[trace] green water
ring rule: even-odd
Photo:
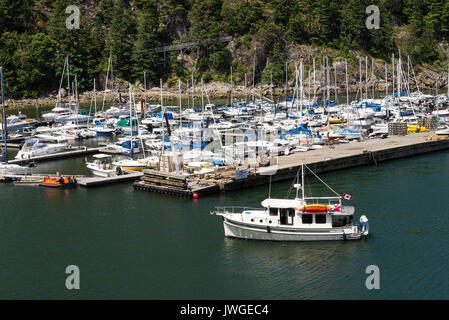
[[[449,151],[424,156],[326,174],[321,177],[336,190],[353,194],[357,220],[362,213],[370,219],[370,236],[365,240],[349,242],[283,243],[250,241],[224,238],[221,218],[209,215],[209,211],[218,205],[241,205],[258,207],[267,194],[267,186],[206,197],[195,200],[170,197],[134,190],[130,183],[86,189],[80,188],[65,191],[0,183],[1,209],[0,236],[0,298],[17,299],[25,298],[76,299],[118,298],[167,299],[428,299],[449,298],[449,252],[447,248],[449,236],[449,213],[444,200],[447,195]],[[83,157],[39,164],[37,171],[88,174]],[[81,290],[68,291],[65,286],[67,265],[78,265],[81,275]],[[367,290],[365,269],[368,265],[377,265],[380,270],[380,290]],[[272,184],[272,197],[284,197],[290,187],[291,181]],[[310,192],[316,195],[325,191],[317,182],[310,180]]]

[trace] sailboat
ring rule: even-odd
[[[16,164],[9,164],[7,157],[7,130],[6,126],[3,126],[4,149],[0,156],[0,174],[7,175],[7,174],[12,175],[32,175],[32,168],[28,166],[20,166]],[[0,68],[0,85],[1,89],[2,107],[2,122],[6,124],[6,113],[4,101],[3,78],[2,66]]]
[[[222,216],[225,236],[244,239],[283,241],[308,241],[331,240],[356,240],[368,235],[369,231],[368,220],[363,214],[360,218],[360,227],[353,224],[354,207],[342,205],[342,197],[321,180],[304,163],[302,167],[302,184],[295,183],[296,197],[292,199],[280,199],[268,198],[261,202],[263,208],[258,209],[233,207],[218,207],[210,214]],[[304,189],[304,171],[305,167],[327,187],[337,196],[319,197],[306,197]],[[298,196],[301,188],[302,196]],[[299,170],[296,178],[299,180]]]

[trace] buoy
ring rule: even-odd
[[[193,199],[198,199],[198,194],[196,193],[193,194]]]

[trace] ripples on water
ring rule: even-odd
[[[351,204],[356,207],[356,220],[362,213],[369,217],[371,234],[366,240],[351,242],[285,243],[249,241],[224,238],[221,219],[207,214],[215,206],[238,205],[256,207],[269,195],[267,186],[202,198],[196,201],[166,197],[156,194],[134,191],[130,184],[64,191],[0,184],[2,199],[2,219],[0,226],[0,298],[133,298],[172,299],[391,299],[449,298],[447,283],[449,256],[447,248],[449,217],[445,203],[449,173],[449,152],[443,152],[384,164],[324,174],[321,178],[340,193],[347,192],[355,197]],[[82,275],[81,290],[76,293],[65,290],[65,267],[70,264],[79,265]],[[41,170],[56,168],[63,173],[84,172],[83,158],[45,164]],[[380,266],[381,289],[370,291],[365,288],[365,268],[372,264]],[[292,182],[272,183],[271,197],[284,197]],[[311,193],[317,195],[327,191],[322,185],[308,177]]]

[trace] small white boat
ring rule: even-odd
[[[449,135],[449,127],[448,127],[446,128],[445,128],[435,131],[435,134],[438,135]]]
[[[123,159],[121,160],[117,160],[112,163],[114,166],[119,168],[122,170],[128,170],[141,172],[146,168],[146,164],[132,159]]]
[[[32,173],[32,167],[26,166],[20,166],[16,164],[14,164],[2,163],[4,162],[0,163],[0,174],[5,175],[31,175]]]
[[[110,177],[116,175],[116,169],[112,163],[112,159],[113,159],[111,155],[103,154],[97,154],[92,157],[95,159],[91,162],[86,162],[86,167],[91,170],[94,175],[104,177]]]
[[[246,239],[281,241],[308,241],[331,240],[355,240],[367,235],[369,231],[368,220],[363,214],[360,219],[360,227],[352,223],[354,207],[342,206],[342,197],[332,190],[338,196],[326,197],[306,197],[304,191],[304,164],[302,170],[302,184],[295,184],[296,192],[296,199],[275,199],[269,198],[263,201],[261,209],[230,207],[219,207],[210,214],[222,216],[225,236]],[[302,188],[302,198],[298,194],[298,190]]]

